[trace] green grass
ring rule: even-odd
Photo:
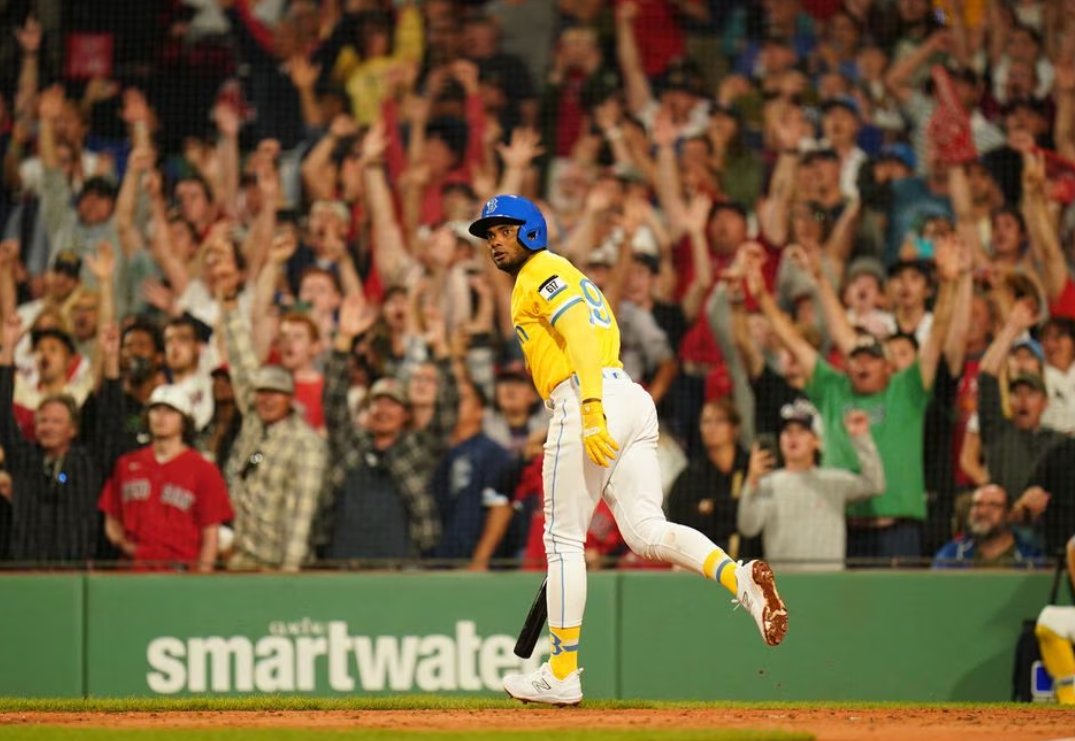
[[[7,741],[193,741],[306,741],[311,738],[321,741],[546,741],[551,737],[558,741],[812,741],[812,734],[794,732],[735,730],[642,730],[614,729],[538,731],[409,731],[390,729],[374,729],[328,730],[250,728],[240,729],[214,729],[202,728],[183,730],[77,729],[56,726],[0,727],[0,739]]]
[[[101,713],[191,711],[309,711],[452,710],[512,709],[522,707],[512,699],[490,697],[480,698],[444,695],[415,695],[318,698],[281,695],[260,695],[249,697],[130,698],[66,698],[48,699],[0,698],[0,713],[35,712],[97,712]],[[799,708],[846,710],[873,708],[915,709],[920,708],[974,709],[990,707],[1029,707],[1022,703],[821,702],[791,701],[768,702],[724,701],[587,700],[582,707],[589,709],[609,710],[628,709],[766,709],[783,710]]]

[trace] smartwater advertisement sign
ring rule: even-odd
[[[531,660],[521,660],[513,654],[517,633],[540,582],[540,574],[487,575],[441,574],[387,575],[221,575],[206,576],[106,575],[89,577],[86,606],[88,621],[86,672],[89,696],[183,696],[270,693],[288,693],[318,696],[446,692],[462,694],[502,693],[501,679],[506,673],[531,670],[548,655],[547,640],[541,640]],[[584,648],[588,697],[615,696],[614,581],[597,578],[590,581]]]

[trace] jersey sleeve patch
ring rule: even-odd
[[[538,294],[544,298],[548,302],[552,302],[554,298],[567,288],[567,283],[557,275],[553,275],[544,281],[538,288]]]

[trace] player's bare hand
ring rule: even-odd
[[[607,468],[614,459],[619,447],[608,431],[607,422],[603,409],[603,403],[599,400],[591,400],[583,404],[582,409],[583,433],[583,440],[587,455],[595,464]]]

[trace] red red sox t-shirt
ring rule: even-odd
[[[150,445],[123,456],[118,460],[112,476],[104,486],[98,505],[101,511],[122,521],[127,537],[137,544],[135,559],[142,562],[195,562],[199,554],[203,529],[232,519],[233,514],[225,482],[216,467],[191,448],[165,463],[158,463]]]

